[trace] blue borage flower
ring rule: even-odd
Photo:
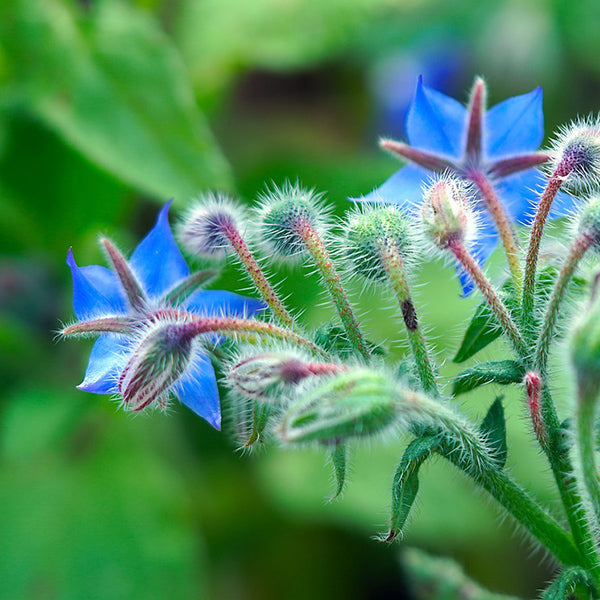
[[[536,151],[544,136],[542,101],[542,91],[539,87],[528,93],[508,99],[485,111],[485,85],[480,78],[475,81],[468,108],[456,100],[424,85],[420,76],[406,120],[406,128],[409,145],[384,139],[380,145],[410,162],[378,188],[366,196],[352,200],[367,202],[383,202],[397,204],[412,210],[421,204],[423,187],[427,185],[433,174],[446,172],[474,182],[478,173],[483,175],[490,181],[506,212],[514,223],[529,226],[538,195],[546,182],[545,176],[535,167],[547,162],[549,155]],[[498,241],[498,230],[481,201],[477,206],[480,223],[477,236],[470,248],[480,265],[487,261]],[[575,200],[570,196],[561,192],[556,199],[549,217],[556,218],[570,214]],[[461,271],[460,278],[465,296],[475,287],[467,274]]]
[[[169,203],[161,210],[154,227],[137,247],[127,263],[145,296],[145,308],[133,307],[122,283],[116,273],[102,266],[77,266],[72,251],[68,253],[67,263],[71,269],[73,282],[73,304],[75,313],[79,321],[111,316],[132,316],[143,321],[145,317],[144,310],[150,312],[170,307],[165,299],[171,291],[190,275],[190,270],[176,244],[168,222]],[[183,375],[175,382],[170,391],[185,405],[216,428],[220,430],[221,418],[218,392],[214,370],[210,360],[200,344],[196,344],[188,367]],[[118,392],[118,379],[134,343],[130,337],[121,334],[105,333],[98,338],[93,347],[83,382],[77,388],[91,393],[110,394]],[[178,308],[203,316],[250,316],[264,309],[265,305],[261,301],[225,291],[212,291],[198,290],[189,295]]]

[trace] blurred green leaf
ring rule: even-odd
[[[523,367],[517,361],[509,360],[502,360],[482,363],[466,369],[457,375],[453,383],[453,395],[456,396],[470,391],[485,384],[494,383],[505,385],[513,383],[518,383],[522,381],[524,374]]]
[[[160,441],[167,431],[163,418],[129,421],[109,410],[88,410],[85,396],[43,389],[20,390],[10,398],[3,414],[0,477],[4,484],[0,489],[3,525],[0,540],[0,597],[25,600],[41,598],[117,600],[123,598],[172,598],[176,600],[205,597],[206,575],[202,543],[198,530],[190,520],[189,496],[180,473],[161,456]]]
[[[424,552],[413,548],[406,548],[402,555],[402,563],[414,594],[418,600],[469,600],[516,600],[515,597],[492,593],[482,588],[467,577],[459,565],[450,559],[430,556]]]
[[[0,10],[0,32],[6,44],[6,56],[12,76],[12,92],[19,101],[91,160],[140,190],[161,200],[174,195],[181,203],[205,187],[230,187],[231,181],[229,169],[195,103],[186,73],[176,51],[151,17],[118,0],[104,0],[97,2],[86,12],[70,3],[57,0],[18,0],[4,5]]]

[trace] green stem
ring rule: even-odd
[[[474,182],[480,191],[487,208],[495,223],[502,242],[511,274],[517,291],[520,291],[522,283],[523,276],[519,260],[519,255],[514,230],[511,222],[504,209],[504,208],[487,177],[482,172],[475,170],[467,171],[467,177]]]
[[[582,561],[579,553],[570,535],[549,515],[517,484],[501,471],[497,470],[488,470],[473,478],[493,497],[526,529],[545,547],[549,549],[563,565],[578,565]]]
[[[593,238],[582,232],[575,240],[571,246],[566,259],[560,271],[551,297],[546,310],[542,323],[542,330],[538,339],[535,356],[536,366],[544,379],[546,375],[550,346],[553,340],[560,307],[564,298],[567,287],[572,278],[574,272],[579,263],[587,251],[593,245]]]
[[[553,202],[565,178],[569,173],[571,168],[561,162],[550,178],[540,199],[534,221],[531,229],[529,245],[526,259],[522,303],[522,323],[527,331],[533,328],[533,317],[535,298],[535,284],[537,265],[541,240],[545,224]]]
[[[430,359],[425,339],[422,332],[410,293],[410,288],[405,273],[403,260],[396,246],[388,241],[381,243],[379,249],[382,262],[400,305],[409,341],[421,383],[424,391],[438,397],[439,393],[434,369]]]
[[[448,248],[454,255],[467,272],[472,278],[484,297],[497,319],[505,334],[511,342],[517,353],[521,357],[526,356],[527,350],[523,339],[507,309],[496,293],[493,287],[475,260],[463,244],[459,239],[453,239],[448,243]]]
[[[255,258],[237,229],[231,224],[225,226],[223,231],[237,255],[242,264],[252,279],[256,287],[278,321],[283,325],[291,328],[295,328],[295,324],[294,320],[285,307],[275,291],[266,278],[263,272]]]
[[[359,326],[348,300],[346,293],[341,283],[340,277],[335,268],[326,247],[315,229],[307,221],[299,221],[297,225],[297,231],[313,259],[322,276],[324,282],[335,305],[350,341],[359,353],[367,360],[370,356],[370,352],[360,331]]]
[[[596,526],[600,525],[600,485],[596,460],[596,454],[594,430],[596,411],[596,404],[599,393],[597,383],[590,385],[584,385],[580,382],[578,389],[578,399],[576,416],[577,422],[577,445],[581,470],[585,486],[592,502],[594,510],[593,518],[596,522]]]

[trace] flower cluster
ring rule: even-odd
[[[124,407],[135,412],[152,406],[165,407],[171,394],[216,428],[221,428],[221,410],[213,362],[220,362],[226,394],[223,398],[240,443],[247,448],[274,440],[283,445],[317,444],[330,454],[336,477],[336,497],[344,487],[347,446],[362,438],[388,438],[400,432],[414,436],[400,461],[392,483],[390,527],[384,538],[392,542],[405,525],[417,493],[420,466],[433,455],[444,457],[474,481],[565,568],[549,591],[551,599],[584,588],[597,598],[600,591],[600,489],[596,463],[600,362],[598,277],[591,283],[578,324],[572,326],[569,306],[577,290],[573,279],[584,259],[600,248],[600,128],[596,120],[580,121],[564,129],[550,149],[537,151],[543,137],[542,90],[511,98],[486,111],[486,85],[478,77],[473,86],[467,107],[418,81],[406,124],[409,144],[384,139],[380,145],[409,163],[373,192],[359,199],[336,231],[321,194],[287,183],[264,192],[252,214],[233,198],[212,194],[201,196],[188,210],[176,231],[185,250],[206,260],[234,259],[262,299],[201,288],[219,274],[216,269],[191,273],[177,246],[168,223],[169,204],[161,210],[155,226],[127,260],[108,239],[101,240],[113,270],[98,266],[78,267],[70,250],[67,260],[73,275],[73,304],[78,321],[62,330],[65,335],[98,334],[80,390],[102,394],[118,394]],[[448,387],[442,377],[412,294],[413,269],[427,257],[427,248],[448,257],[457,266],[464,293],[477,289],[482,298],[453,361],[465,362],[502,335],[508,343],[506,357],[466,367]],[[567,519],[565,523],[537,503],[504,469],[509,451],[502,399],[497,397],[479,424],[462,415],[451,399],[488,384],[519,386],[531,421],[531,431],[548,460]],[[337,318],[313,330],[288,308],[254,253],[270,259],[293,259],[313,266]],[[345,286],[347,276],[356,276],[388,290],[395,300],[410,354],[397,364],[385,348],[368,339]],[[572,414],[559,418],[548,364],[559,335],[573,330],[570,342],[577,385]],[[569,247],[557,264],[538,264],[547,220],[569,214],[572,224]],[[500,241],[509,271],[499,288],[488,278],[483,264]]]

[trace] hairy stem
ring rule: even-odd
[[[297,233],[301,238],[320,272],[324,282],[335,305],[350,341],[358,352],[365,358],[370,358],[370,352],[366,344],[343,287],[338,273],[333,264],[328,251],[316,230],[307,221],[300,221],[297,225]]]
[[[252,279],[256,287],[276,318],[282,325],[293,328],[296,326],[293,318],[286,309],[275,291],[268,281],[258,263],[239,232],[233,225],[229,224],[224,227],[224,233],[232,246],[242,264]]]
[[[448,245],[449,249],[472,278],[481,292],[497,319],[503,331],[510,341],[515,349],[518,355],[522,357],[528,353],[523,339],[507,309],[496,293],[493,287],[475,260],[461,241],[457,239],[452,239]]]
[[[537,367],[543,378],[546,373],[550,347],[553,339],[561,305],[568,285],[572,278],[576,268],[587,251],[593,245],[593,238],[583,232],[575,240],[571,246],[566,259],[560,271],[542,322],[542,330],[537,341],[535,354]]]
[[[388,241],[380,244],[379,250],[381,257],[382,263],[386,271],[402,310],[403,318],[412,352],[423,390],[435,396],[439,395],[434,367],[430,359],[426,342],[421,329],[411,296],[402,258],[397,248],[394,244]]]
[[[522,303],[522,322],[527,331],[532,328],[533,313],[535,300],[535,280],[541,240],[545,224],[553,202],[565,178],[572,168],[560,162],[550,178],[540,199],[531,231],[525,266]]]

